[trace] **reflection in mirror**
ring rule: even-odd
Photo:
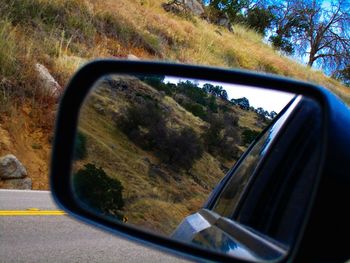
[[[198,211],[207,200],[210,193],[218,183],[233,166],[258,134],[267,127],[288,102],[293,98],[292,94],[203,80],[183,79],[167,76],[141,76],[109,75],[99,80],[86,99],[81,109],[76,140],[72,184],[78,201],[95,213],[129,224],[167,236],[171,235],[184,218]]]

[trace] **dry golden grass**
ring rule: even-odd
[[[167,96],[165,96],[162,101],[164,104],[173,110],[172,114],[174,122],[169,125],[184,127],[189,126],[193,129],[198,133],[201,133],[206,126],[205,122],[198,117],[195,116],[191,113],[186,110],[180,105],[172,98]]]
[[[312,82],[325,86],[334,91],[349,102],[350,92],[339,83],[294,61],[281,55],[263,42],[262,37],[256,33],[240,25],[235,25],[233,33],[223,28],[218,27],[198,18],[189,20],[164,11],[161,6],[162,0],[117,1],[111,0],[76,0],[68,1],[62,0],[53,2],[47,1],[11,0],[17,3],[17,8],[11,9],[15,14],[8,14],[8,18],[2,21],[2,40],[0,44],[0,53],[5,43],[22,42],[26,50],[26,56],[29,61],[37,61],[47,64],[63,85],[83,61],[98,57],[123,57],[131,53],[146,59],[157,59],[189,63],[241,68],[278,74]],[[46,19],[44,15],[52,15],[59,11],[57,20],[35,20],[36,27],[32,26],[33,21],[29,21],[31,13],[30,12],[14,25],[11,21],[11,17],[15,17],[20,7],[29,7],[31,2],[35,6],[42,6],[41,15]],[[3,53],[9,54],[19,52],[8,45]],[[6,64],[12,64],[11,59],[5,59],[4,68],[6,72],[12,72]],[[78,18],[61,21],[59,16],[70,18],[73,14]],[[13,30],[19,33],[13,38]]]
[[[177,127],[196,126],[197,132],[202,132],[203,121],[187,112],[172,99],[168,97],[161,97],[158,91],[141,83],[137,84],[134,78],[122,78],[129,81],[127,91],[118,93],[113,97],[121,99],[113,99],[112,90],[101,84],[90,96],[85,102],[80,116],[79,129],[87,139],[87,157],[75,164],[75,169],[80,169],[85,163],[92,163],[99,167],[103,167],[104,171],[110,176],[119,180],[124,188],[123,196],[125,200],[124,214],[128,217],[130,222],[161,233],[168,234],[177,226],[184,217],[199,209],[206,199],[213,188],[224,175],[221,169],[220,162],[214,157],[206,152],[201,159],[196,161],[190,171],[174,171],[166,165],[163,165],[154,153],[143,150],[136,145],[123,133],[119,130],[113,116],[127,106],[128,101],[133,99],[133,95],[140,94],[154,98],[169,110],[168,114],[172,124],[176,123]],[[95,106],[97,104],[102,105],[105,111],[99,113]],[[131,96],[128,100],[125,96]],[[172,207],[177,209],[168,209]]]
[[[141,54],[144,58],[161,59],[197,64],[202,64],[229,67],[235,67],[264,72],[278,74],[298,79],[312,82],[326,87],[333,91],[349,103],[350,99],[350,93],[349,89],[344,87],[338,82],[317,71],[310,69],[303,65],[279,54],[268,45],[264,43],[261,36],[254,32],[242,26],[238,25],[234,26],[234,34],[224,29],[208,23],[195,17],[193,22],[165,12],[161,7],[162,0],[118,1],[94,1],[95,10],[118,10],[118,14],[131,23],[141,32],[145,33],[149,33],[155,36],[154,40],[159,42],[160,52],[157,56],[150,54]],[[134,10],[131,14],[129,10]],[[132,47],[129,51],[133,52]],[[138,55],[138,50],[135,50]]]

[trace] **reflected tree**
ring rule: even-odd
[[[77,171],[73,178],[73,185],[77,198],[83,203],[89,207],[100,212],[100,213],[112,215],[122,220],[123,216],[121,210],[124,205],[124,201],[122,196],[123,186],[119,180],[110,178],[101,167],[97,168],[94,164],[88,163],[81,169]]]

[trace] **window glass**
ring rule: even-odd
[[[270,139],[270,132],[266,132],[255,145],[249,154],[240,165],[228,183],[224,190],[219,197],[214,207],[213,211],[223,216],[227,217],[231,217],[235,209],[238,202],[240,196],[243,192],[249,180],[254,173],[254,171],[259,161],[263,155],[263,151],[264,147]]]
[[[281,128],[283,124],[295,107],[299,100],[300,99],[296,99],[289,107],[279,118],[258,140],[245,158],[233,172],[233,174],[227,184],[218,198],[213,208],[213,211],[224,217],[231,217],[236,209],[239,202],[240,198],[244,192],[250,180],[254,174],[257,168],[259,163],[262,159],[266,153],[275,136]]]

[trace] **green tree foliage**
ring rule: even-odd
[[[227,14],[227,15],[231,22],[239,22],[241,21],[242,13],[242,9],[247,8],[249,4],[249,0],[208,0],[210,1],[205,1],[203,2],[208,2],[209,7],[214,10],[216,11],[218,16],[222,16],[222,14]]]
[[[333,77],[343,82],[346,86],[350,87],[350,65],[348,65],[343,69],[339,70],[334,73]]]
[[[184,128],[179,131],[172,130],[168,130],[167,138],[160,146],[158,153],[159,157],[164,161],[172,166],[176,168],[182,168],[187,170],[191,168],[194,162],[202,156],[203,152],[203,146],[195,132],[190,128]]]
[[[343,67],[349,63],[350,57],[350,6],[348,1],[341,0],[329,2],[327,6],[324,5],[325,1],[321,0],[305,0],[297,3],[296,13],[300,14],[299,16],[303,17],[305,22],[305,28],[298,34],[293,36],[293,40],[298,42],[298,54],[302,56],[308,55],[308,64],[310,67],[316,64],[320,66],[326,67],[330,70],[336,70]]]
[[[164,91],[166,95],[171,96],[174,90],[174,84],[165,84],[164,81],[165,77],[164,76],[156,75],[154,76],[144,76],[140,77],[140,81],[141,80],[152,87],[160,91]]]
[[[165,113],[160,110],[158,103],[152,101],[148,101],[143,104],[135,104],[127,108],[125,112],[117,119],[117,126],[134,142],[138,145],[147,150],[151,150],[158,146],[159,142],[165,139],[166,135]]]
[[[80,160],[85,159],[87,155],[86,144],[86,136],[80,131],[78,131],[76,136],[74,154],[74,159],[76,160]]]
[[[264,8],[262,7],[256,6],[248,10],[245,19],[244,23],[255,30],[262,35],[265,35],[266,32],[270,27],[274,18],[274,16],[271,11],[270,8]]]
[[[215,86],[211,84],[207,83],[203,85],[203,89],[205,92],[210,94],[216,97],[221,98],[225,100],[229,99],[228,98],[228,95],[225,89],[224,90],[222,86]]]
[[[292,36],[298,34],[305,29],[306,25],[304,16],[297,12],[296,6],[298,1],[292,0],[277,2],[272,1],[272,6],[268,7],[273,16],[272,25],[271,35],[269,39],[275,48],[280,50],[285,53],[290,55],[294,53],[295,49],[294,44],[292,40]]]
[[[198,84],[187,80],[188,81],[180,82],[178,83],[176,87],[177,92],[181,93],[185,95],[190,99],[195,102],[204,106],[208,105],[207,104],[207,99],[208,95],[205,91],[200,88],[199,88]]]
[[[350,6],[347,0],[337,0],[333,1],[321,0],[284,0],[286,1],[275,0],[203,0],[204,4],[209,11],[210,16],[222,17],[225,13],[229,18],[231,23],[243,23],[254,29],[258,32],[264,35],[268,32],[269,40],[275,48],[289,55],[295,54],[303,60],[307,59],[307,65],[321,67],[326,74],[340,77],[340,71],[345,70],[350,60]],[[344,74],[343,77],[338,79],[345,81]]]
[[[294,0],[276,1],[275,6],[271,9],[275,17],[273,25],[272,35],[270,39],[274,46],[288,53],[294,53],[304,59],[307,58],[307,64],[311,67],[315,65],[322,67],[326,73],[333,73],[340,69],[345,68],[350,59],[350,6],[347,1],[341,0],[334,1],[316,0],[304,0],[300,1]]]
[[[274,48],[278,49],[285,53],[289,55],[291,55],[294,53],[294,49],[293,45],[290,40],[286,37],[285,38],[284,33],[279,34],[281,35],[271,35],[269,39],[272,44]]]
[[[186,96],[190,101],[187,100],[177,99],[178,104],[179,103],[186,109],[196,116],[200,117],[201,119],[206,120],[208,112],[218,113],[218,106],[216,102],[216,97],[226,100],[228,99],[228,95],[225,89],[221,86],[215,86],[211,84],[207,83],[203,85],[203,88],[200,88],[197,83],[189,80],[180,82],[176,84],[172,83],[164,83],[165,76],[143,76],[139,79],[158,90],[163,91],[168,95],[176,98],[175,94],[182,94]]]
[[[193,115],[198,117],[202,119],[202,120],[206,120],[207,118],[207,113],[201,105],[196,103],[186,103],[183,105],[185,109],[192,113]]]
[[[261,133],[253,130],[247,129],[245,129],[242,134],[243,144],[247,146],[251,144],[254,140],[254,139]]]
[[[246,97],[242,97],[242,98],[235,99],[231,99],[230,102],[234,105],[238,105],[241,109],[248,110],[250,109],[250,105],[249,101]]]
[[[195,160],[199,159],[202,155],[203,151],[201,142],[195,132],[190,128],[185,128],[178,130],[174,130],[166,126],[166,119],[167,115],[160,110],[158,105],[154,102],[148,102],[143,105],[134,105],[129,107],[126,111],[117,121],[118,127],[137,145],[146,150],[154,151],[159,158],[173,167],[177,169],[180,168],[187,169],[191,168]]]
[[[73,181],[73,185],[77,198],[83,203],[90,208],[99,211],[100,213],[107,214],[115,216],[121,220],[123,216],[120,211],[124,205],[124,201],[122,196],[123,186],[119,180],[110,178],[105,172],[102,168],[98,168],[93,164],[89,163],[84,166],[84,168],[79,170],[74,174]]]
[[[223,115],[215,114],[211,114],[209,121],[209,127],[203,135],[203,139],[208,152],[215,155],[219,155],[225,158],[230,160],[238,158],[240,154],[240,151],[237,146],[240,142],[240,136],[238,130],[238,117],[237,117],[227,113]]]
[[[169,115],[163,110],[158,102],[149,100],[141,104],[135,104],[126,109],[124,113],[118,118],[116,122],[119,128],[137,145],[146,150],[153,151],[162,161],[166,163],[174,169],[190,169],[195,161],[202,157],[204,147],[212,154],[217,154],[224,158],[231,160],[239,157],[240,149],[236,146],[240,144],[240,135],[238,125],[238,116],[234,115],[230,109],[230,104],[227,100],[228,95],[222,86],[214,85],[207,83],[201,89],[197,83],[192,81],[183,81],[176,84],[168,83],[164,85],[164,77],[144,79],[141,80],[158,89],[163,85],[167,86],[171,91],[171,96],[176,99],[178,103],[198,117],[209,123],[209,129],[202,136],[202,141],[191,128],[186,127],[178,129],[171,128],[167,126],[167,119]],[[218,97],[223,100],[218,107],[217,101]],[[247,102],[249,109],[249,103],[246,99],[242,99],[243,102]]]
[[[140,77],[140,81],[141,80],[150,85],[151,86],[155,87],[159,87],[163,85],[164,83],[164,81],[165,77],[160,75],[156,75],[152,76],[144,76]]]
[[[222,132],[225,126],[224,125],[223,119],[213,114],[213,115],[210,116],[209,123],[209,127],[203,135],[204,141],[208,151],[211,153],[215,153],[219,145],[222,138],[223,134]]]
[[[217,113],[218,111],[218,106],[216,102],[216,98],[214,96],[210,96],[208,104],[208,109],[213,113]]]
[[[207,83],[203,85],[203,88],[201,88],[195,83],[189,81],[184,82],[180,82],[176,88],[177,92],[182,94],[192,101],[192,103],[182,102],[178,101],[181,105],[194,114],[194,115],[199,117],[206,121],[209,111],[214,113],[218,112],[218,106],[216,101],[216,97],[220,97],[227,100],[227,92],[220,86],[215,86]],[[202,104],[202,108],[198,107]],[[205,111],[204,109],[208,109]]]

